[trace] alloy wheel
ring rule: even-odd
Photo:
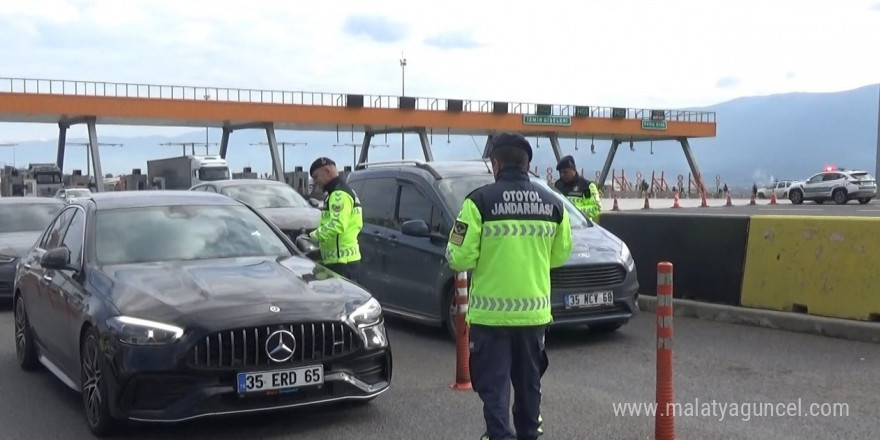
[[[23,300],[19,297],[16,301],[14,316],[16,348],[16,352],[19,363],[24,363],[27,351],[28,336],[27,331],[28,326],[26,313]]]
[[[83,379],[82,391],[86,415],[91,426],[98,426],[102,421],[102,408],[103,398],[101,390],[102,373],[99,362],[99,356],[97,342],[94,336],[89,335],[85,342],[82,357],[82,371]]]

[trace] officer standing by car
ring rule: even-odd
[[[596,185],[578,174],[573,156],[568,155],[562,158],[558,163],[556,168],[560,175],[560,179],[555,182],[554,186],[558,190],[570,200],[577,208],[594,222],[598,222],[602,207],[601,206],[600,194]]]
[[[324,266],[348,279],[356,281],[358,264],[361,258],[358,240],[358,236],[363,226],[362,210],[359,198],[340,176],[334,161],[325,157],[320,157],[311,164],[309,172],[316,186],[322,188],[327,194],[318,228],[308,234],[319,243],[322,262]]]
[[[550,270],[563,264],[572,252],[571,223],[561,201],[549,190],[531,182],[528,172],[532,158],[532,147],[521,134],[503,133],[493,137],[490,155],[495,181],[472,192],[467,196],[450,233],[447,249],[447,259],[451,269],[460,272],[473,270],[467,317],[470,328],[470,370],[473,387],[482,400],[486,431],[483,440],[537,439],[538,435],[541,397],[541,374],[546,365],[544,354],[545,329],[552,320],[550,297]],[[509,425],[510,384],[514,387],[514,434]]]

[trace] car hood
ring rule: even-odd
[[[184,326],[195,326],[210,330],[285,322],[332,320],[338,320],[369,299],[370,295],[361,288],[308,259],[299,256],[275,258],[269,257],[242,258],[234,259],[104,266],[99,269],[98,289],[107,293],[119,314]],[[278,312],[269,311],[272,306],[279,308]]]
[[[581,265],[587,263],[611,263],[620,262],[620,257],[622,241],[611,233],[597,225],[585,228],[572,229],[573,249],[570,257],[566,265]]]
[[[29,231],[25,232],[4,233],[0,234],[0,255],[5,255],[9,256],[22,257],[30,250],[42,233],[42,231]]]
[[[304,228],[311,230],[317,228],[320,220],[321,214],[320,210],[309,207],[303,207],[299,208],[262,208],[257,210],[280,229],[285,230],[297,230]]]

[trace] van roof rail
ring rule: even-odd
[[[361,170],[370,167],[391,167],[405,165],[413,165],[421,169],[428,171],[436,179],[441,179],[442,177],[428,162],[420,160],[396,160],[392,161],[387,161],[367,163],[360,163],[355,166],[355,170]]]

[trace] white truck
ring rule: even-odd
[[[201,156],[188,155],[162,159],[147,161],[147,174],[150,182],[154,188],[173,190],[189,190],[192,186],[205,182],[230,179],[230,173],[227,161],[219,156]]]
[[[59,167],[53,163],[30,163],[24,181],[25,185],[28,189],[26,195],[30,196],[53,197],[57,191],[63,187],[63,176]]]

